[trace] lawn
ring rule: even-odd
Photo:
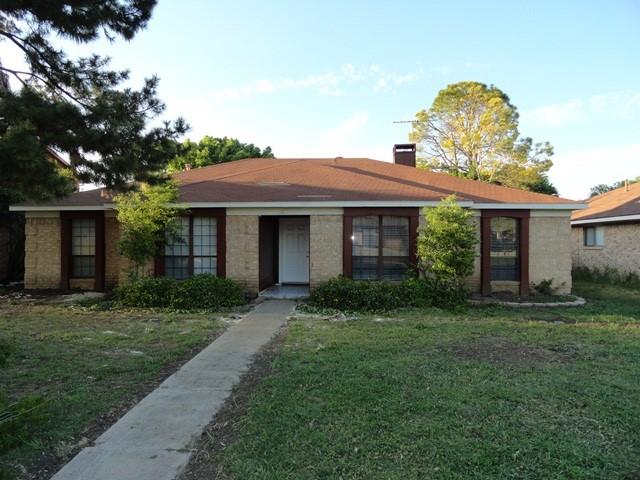
[[[388,316],[364,316],[340,323],[300,316],[289,323],[289,331],[269,375],[259,383],[242,418],[237,419],[233,442],[213,457],[223,478],[250,479],[374,478],[389,479],[491,479],[502,478],[587,479],[640,479],[640,291],[582,283],[575,286],[576,293],[592,301],[584,308],[543,310],[478,307],[456,315],[438,311],[404,312]]]
[[[36,413],[39,420],[29,426],[29,432],[18,446],[0,455],[0,479],[4,467],[24,477],[46,478],[59,466],[61,461],[77,451],[79,446],[92,440],[146,393],[221,332],[224,324],[216,314],[178,314],[137,311],[93,311],[80,307],[18,304],[0,303],[0,336],[8,340],[14,351],[5,367],[0,369],[0,392],[12,402],[28,395],[40,396],[45,402]]]

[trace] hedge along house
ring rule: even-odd
[[[488,184],[415,168],[415,144],[394,146],[394,164],[364,158],[248,159],[184,171],[173,176],[180,186],[180,200],[189,207],[189,214],[182,219],[181,242],[165,246],[164,254],[148,267],[150,273],[180,278],[207,272],[234,279],[252,296],[274,285],[296,284],[312,287],[336,275],[365,280],[401,280],[415,260],[418,228],[424,221],[421,208],[434,206],[448,195],[455,193],[461,205],[473,210],[478,239],[475,273],[468,279],[471,290],[484,293],[506,290],[527,296],[530,284],[551,278],[565,293],[571,290],[571,252],[570,213],[582,206],[570,200]],[[102,189],[76,193],[55,203],[13,205],[12,210],[26,212],[26,251],[25,288],[107,290],[126,280],[127,261],[118,254],[119,227],[110,193]]]
[[[630,184],[626,183],[623,187],[610,191],[587,200],[587,208],[573,213],[571,221],[573,238],[573,267],[584,267],[594,270],[604,271],[612,269],[624,275],[631,274],[640,275],[640,183]]]

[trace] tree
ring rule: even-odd
[[[596,185],[590,189],[590,198],[625,186],[625,182],[628,182],[630,184],[636,183],[640,183],[640,176],[627,180],[623,180],[617,181],[609,185],[607,184],[600,184]]]
[[[419,162],[423,167],[467,178],[518,188],[547,193],[557,193],[546,175],[552,164],[553,149],[548,142],[534,144],[531,138],[521,138],[518,129],[518,115],[516,107],[511,104],[507,95],[495,86],[488,86],[481,83],[467,81],[449,85],[440,91],[429,109],[417,112],[410,139],[418,144],[422,157]]]
[[[464,209],[457,204],[455,195],[452,195],[441,201],[438,206],[424,209],[426,223],[425,227],[420,230],[417,245],[420,270],[428,276],[434,277],[439,282],[461,288],[465,278],[469,276],[474,270],[475,247],[477,243],[475,227],[470,221],[473,213]]]
[[[181,171],[189,167],[194,168],[248,158],[271,158],[274,156],[269,146],[262,150],[253,144],[243,143],[237,139],[225,137],[221,138],[217,137],[205,136],[198,142],[193,142],[189,140],[184,141],[180,147],[180,153],[170,161],[168,168],[169,172]]]
[[[148,23],[156,0],[96,0],[89,2],[14,0],[0,6],[0,39],[21,52],[28,68],[5,64],[0,66],[0,71],[12,77],[20,86],[20,90],[0,89],[0,194],[0,202],[6,203],[29,199],[41,200],[68,193],[68,186],[54,165],[46,159],[46,149],[50,147],[68,155],[81,181],[102,184],[109,188],[124,189],[131,180],[149,182],[160,180],[167,163],[176,153],[176,138],[186,130],[186,123],[181,119],[150,128],[147,124],[165,109],[156,95],[158,79],[154,77],[146,80],[140,90],[119,87],[128,77],[128,71],[113,71],[108,69],[109,59],[95,55],[84,58],[72,59],[49,41],[52,35],[80,43],[92,42],[102,34],[112,41],[119,37],[129,40]]]
[[[140,190],[127,192],[115,196],[114,200],[117,206],[117,218],[121,228],[121,237],[118,244],[120,253],[132,262],[133,266],[130,272],[130,279],[138,279],[143,273],[148,263],[159,253],[165,242],[166,235],[175,235],[177,228],[177,218],[183,213],[184,209],[176,203],[179,195],[178,187],[172,181],[168,181],[163,184],[154,186],[144,185]]]

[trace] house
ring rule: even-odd
[[[190,214],[182,219],[181,236],[185,241],[166,245],[164,255],[148,266],[149,272],[181,279],[197,273],[209,272],[236,280],[251,296],[275,284],[315,285],[340,274],[356,279],[401,280],[416,258],[417,229],[424,221],[420,208],[436,206],[442,198],[456,193],[459,203],[473,212],[478,239],[474,274],[468,279],[472,291],[487,293],[505,290],[527,295],[530,285],[551,278],[564,294],[571,290],[571,250],[570,213],[581,205],[566,199],[513,189],[415,168],[415,144],[394,146],[394,164],[365,158],[269,158],[247,159],[180,172],[173,176],[180,186],[180,200],[190,208]],[[26,212],[26,288],[109,289],[124,281],[128,264],[118,253],[119,229],[110,193],[102,189],[76,193],[54,203],[14,205],[11,210]]]
[[[573,247],[573,267],[585,267],[590,269],[603,271],[608,269],[612,269],[624,275],[632,273],[640,274],[640,183],[630,184],[626,183],[623,187],[610,191],[587,200],[587,208],[573,213],[571,219]]]

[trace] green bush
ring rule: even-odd
[[[151,308],[169,308],[179,310],[196,310],[201,309],[212,310],[245,304],[244,293],[238,285],[229,279],[219,277],[209,274],[201,274],[182,281],[178,281],[164,277],[154,277],[142,279],[116,289],[114,295],[117,302],[121,305],[130,307]]]
[[[171,308],[183,310],[202,309],[207,309],[212,310],[231,307],[241,305],[245,303],[244,291],[234,282],[228,279],[208,274],[201,274],[180,282],[177,282],[171,296]]]
[[[409,279],[402,282],[356,281],[343,277],[336,277],[321,284],[311,293],[310,304],[318,308],[357,312],[376,312],[387,311],[405,307],[425,308],[429,307],[452,308],[465,304],[468,295],[466,290],[457,286],[456,282],[448,284],[432,279]]]
[[[640,276],[635,273],[622,273],[615,269],[611,268],[607,268],[603,270],[595,269],[590,269],[586,267],[577,267],[573,269],[572,274],[573,280],[618,285],[629,288],[640,289]]]
[[[149,277],[118,287],[114,292],[114,297],[121,305],[130,307],[151,308],[157,307],[161,308],[165,308],[170,306],[172,294],[175,291],[177,282],[173,279],[165,277]]]

